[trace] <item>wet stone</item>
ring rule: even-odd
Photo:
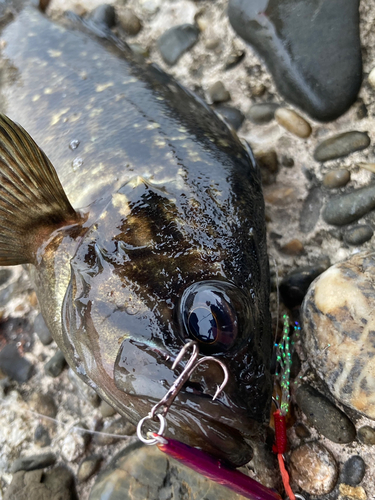
[[[246,41],[253,45],[265,61],[281,94],[290,102],[298,106],[315,119],[323,121],[333,120],[345,112],[355,100],[362,82],[361,50],[359,32],[358,0],[349,1],[322,2],[317,10],[315,2],[307,2],[303,0],[265,2],[264,0],[254,0],[247,2],[240,0],[230,0],[228,8],[229,19],[235,31]],[[336,19],[333,25],[331,19]]]
[[[345,414],[332,403],[321,393],[307,384],[303,384],[296,390],[296,402],[305,415],[309,423],[315,427],[318,431],[328,439],[336,443],[350,443],[355,439],[356,433],[354,425]]]
[[[338,475],[338,468],[334,458],[327,448],[317,442],[312,442],[303,445],[292,451],[290,459],[291,480],[306,492],[312,495],[319,495],[326,494],[332,491],[336,484]]]
[[[311,134],[312,130],[310,124],[296,112],[290,109],[279,107],[275,112],[275,118],[278,123],[287,130],[293,134],[301,138],[308,138]]]
[[[367,445],[371,446],[375,446],[375,428],[366,425],[358,429],[357,436],[360,442]]]
[[[369,225],[363,224],[365,225],[358,225],[346,230],[343,235],[343,239],[346,244],[355,246],[363,244],[371,239],[374,233],[373,229]]]
[[[314,159],[319,162],[323,162],[347,156],[353,152],[362,150],[366,148],[370,145],[370,139],[366,132],[353,131],[345,132],[334,136],[320,143],[316,148],[314,152]]]
[[[124,29],[125,33],[131,36],[134,36],[138,34],[142,28],[142,24],[140,20],[133,10],[129,8],[125,8],[127,9],[121,10],[118,14],[118,22],[120,26]]]
[[[345,186],[350,180],[350,172],[346,169],[337,169],[339,170],[334,170],[327,172],[323,178],[323,186],[330,189],[339,188]]]
[[[80,481],[85,481],[89,479],[93,474],[97,472],[99,468],[102,461],[102,457],[97,455],[93,455],[86,458],[80,463],[79,468],[77,474],[77,479]]]
[[[35,430],[34,435],[34,441],[38,446],[43,447],[48,446],[51,444],[51,440],[48,429],[40,423]]]
[[[299,228],[302,233],[308,233],[312,231],[315,227],[319,219],[321,210],[323,203],[323,195],[320,188],[314,186],[309,192],[303,203],[300,214],[299,224]]]
[[[232,126],[237,131],[241,126],[245,118],[242,112],[238,109],[230,106],[224,105],[218,105],[213,109],[218,113],[224,118],[226,122]]]
[[[49,329],[46,324],[44,319],[40,312],[35,319],[34,324],[34,329],[43,345],[49,345],[53,340],[52,336]]]
[[[166,64],[171,65],[176,64],[180,57],[198,41],[199,34],[199,30],[196,26],[189,24],[182,24],[184,25],[175,26],[169,29],[159,37],[157,44],[162,57]]]
[[[57,408],[53,397],[48,394],[43,394],[34,392],[31,396],[29,400],[29,404],[32,409],[36,412],[51,418],[55,417],[57,413]]]
[[[58,377],[62,372],[67,363],[63,354],[62,351],[58,350],[52,358],[45,364],[44,369],[46,374],[52,377]]]
[[[209,87],[208,92],[208,96],[211,102],[215,103],[228,101],[230,98],[230,94],[221,81],[217,81]]]
[[[29,471],[37,469],[41,469],[53,465],[56,461],[56,455],[53,453],[45,453],[38,455],[34,455],[27,457],[23,457],[16,460],[12,465],[10,469],[11,473],[15,473],[19,471]]]
[[[250,107],[245,116],[252,122],[259,125],[268,123],[275,118],[275,112],[278,108],[280,104],[274,103],[258,103],[260,104],[255,104]]]
[[[354,222],[362,217],[375,208],[375,185],[373,184],[355,190],[351,192],[330,198],[323,209],[322,216],[326,223],[340,226]]]
[[[18,352],[17,344],[12,342],[8,344],[1,350],[0,355],[0,370],[6,375],[20,384],[25,382],[29,380],[33,373],[33,364],[31,363]]]
[[[93,23],[97,25],[105,27],[111,29],[116,23],[116,14],[115,10],[113,6],[108,4],[102,4],[97,7],[91,12],[89,16],[89,20]]]
[[[362,480],[365,474],[366,470],[366,465],[363,459],[360,456],[356,455],[350,457],[344,464],[340,479],[342,483],[352,486],[357,486]]]

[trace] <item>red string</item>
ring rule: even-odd
[[[286,493],[288,496],[290,500],[296,500],[296,498],[294,494],[291,489],[289,481],[289,475],[285,467],[283,456],[282,454],[277,454],[278,458],[279,466],[283,483]]]
[[[273,447],[273,451],[277,454],[281,476],[285,490],[290,500],[296,500],[294,494],[291,489],[289,479],[289,475],[285,467],[283,455],[287,448],[287,438],[285,416],[281,414],[280,409],[279,409],[272,415],[274,416],[275,430],[275,443]]]

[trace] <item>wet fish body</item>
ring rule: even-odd
[[[271,381],[269,369],[272,346],[268,305],[269,279],[265,237],[264,206],[258,169],[249,148],[200,100],[157,67],[136,62],[128,49],[81,31],[54,24],[36,10],[27,8],[2,31],[3,55],[2,111],[29,132],[55,166],[61,187],[52,166],[24,131],[3,117],[0,124],[2,190],[0,206],[0,264],[30,263],[42,312],[55,339],[71,367],[109,403],[136,424],[166,392],[176,377],[170,366],[187,339],[198,340],[201,352],[219,357],[227,366],[230,374],[228,386],[216,402],[211,399],[222,374],[213,364],[198,370],[176,400],[168,416],[168,430],[174,438],[205,449],[238,465],[250,459],[250,451],[242,437],[255,436],[269,412]]]

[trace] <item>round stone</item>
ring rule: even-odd
[[[375,287],[374,283],[375,261],[375,253],[356,254],[346,261],[331,267],[315,280],[308,292],[302,306],[303,340],[311,364],[324,381],[335,398],[341,403],[375,420],[375,403],[374,399],[375,385],[374,359],[375,353],[375,318],[373,312],[375,308]]]
[[[275,115],[275,111],[279,108],[279,104],[275,103],[258,103],[260,104],[255,104],[250,107],[246,114],[247,118],[254,123],[259,125],[267,123],[274,119]]]
[[[222,105],[218,105],[214,108],[216,112],[220,114],[228,124],[232,126],[237,131],[241,126],[245,118],[242,112],[238,109],[231,106],[220,104]]]
[[[350,179],[350,172],[346,169],[339,169],[337,170],[333,170],[325,174],[323,179],[323,183],[324,187],[326,187],[330,189],[342,187],[348,183]]]
[[[347,230],[344,232],[343,237],[344,241],[349,245],[361,245],[371,239],[374,232],[370,225],[365,224],[363,225],[358,225]]]
[[[120,25],[128,35],[133,36],[137,35],[142,28],[142,24],[140,20],[131,8],[127,8],[118,12],[118,22]]]
[[[302,254],[304,251],[304,247],[302,243],[299,239],[294,239],[281,246],[280,248],[280,252],[286,255],[293,256]]]
[[[365,425],[358,429],[357,435],[359,440],[363,443],[367,445],[374,446],[375,444],[375,428]]]
[[[177,63],[180,57],[198,41],[199,34],[199,30],[195,25],[187,24],[183,24],[170,28],[162,34],[158,40],[157,44],[162,57],[166,64],[171,66]]]
[[[363,459],[360,456],[356,455],[349,458],[344,464],[341,476],[341,481],[346,484],[352,486],[357,486],[362,480],[365,474],[366,470],[366,465]]]
[[[346,156],[356,151],[362,150],[366,148],[370,145],[370,139],[367,133],[358,131],[349,131],[333,136],[319,144],[314,151],[314,159],[319,162],[323,162],[334,159]]]
[[[275,112],[275,118],[277,122],[287,130],[293,134],[301,138],[306,138],[310,136],[312,131],[310,124],[301,116],[293,110],[287,108],[279,107]]]
[[[326,494],[332,491],[336,484],[338,475],[338,468],[333,456],[323,445],[317,442],[312,442],[303,445],[292,451],[290,459],[290,464],[291,480],[306,492],[312,495],[319,495]]]
[[[326,223],[336,225],[343,225],[352,223],[359,219],[375,208],[375,187],[374,183],[369,185],[355,190],[354,191],[330,198],[323,209],[322,216]]]
[[[212,103],[223,102],[228,101],[230,98],[230,94],[229,92],[221,81],[217,81],[209,87],[208,92],[208,96],[210,100]]]

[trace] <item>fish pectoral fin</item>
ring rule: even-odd
[[[53,166],[45,154],[25,130],[6,116],[0,113],[0,265],[13,265],[34,262],[36,251],[50,233],[58,227],[77,222],[79,218],[66,196]]]

